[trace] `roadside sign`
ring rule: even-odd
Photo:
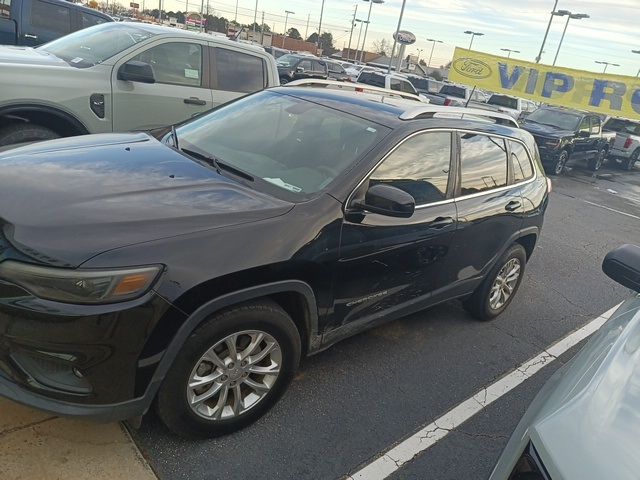
[[[135,9],[139,9],[139,4],[137,3],[131,2],[130,4],[130,8]]]
[[[401,30],[394,33],[393,38],[399,43],[405,45],[410,45],[416,42],[416,36],[411,32],[405,30]]]
[[[605,74],[533,63],[510,58],[492,55],[460,48],[456,48],[449,75],[449,80],[496,92],[528,99],[543,103],[552,104],[614,116],[640,120],[640,79],[627,76]]]

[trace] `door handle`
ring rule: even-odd
[[[186,98],[183,100],[185,104],[195,105],[202,106],[206,105],[206,101],[200,99],[196,97],[189,97],[191,98]]]
[[[436,219],[428,224],[428,228],[435,229],[442,229],[454,223],[454,219],[451,217],[437,217]]]
[[[37,35],[30,34],[26,34],[26,32],[23,36],[24,36],[25,38],[36,39],[37,41],[38,37]]]
[[[511,201],[505,206],[505,210],[511,212],[513,212],[517,210],[521,207],[521,203],[522,202],[518,201],[513,200],[515,201]]]

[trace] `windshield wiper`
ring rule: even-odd
[[[221,174],[221,170],[226,170],[237,176],[245,179],[252,182],[254,181],[254,177],[247,173],[241,170],[229,165],[222,162],[216,157],[212,155],[208,155],[200,152],[184,148],[181,149],[181,151],[189,155],[198,159],[203,160],[213,166],[218,174]]]
[[[171,134],[173,139],[174,145],[174,146],[178,151],[179,149],[179,144],[177,135],[175,125],[171,125]]]

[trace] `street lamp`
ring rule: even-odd
[[[482,36],[485,34],[480,32],[475,32],[468,30],[463,33],[471,35],[471,39],[469,47],[469,50],[471,50],[475,36]]]
[[[557,6],[558,4],[558,0],[555,0],[554,7],[551,13],[550,19],[547,27],[539,53],[535,60],[537,64],[538,63],[540,62],[543,52],[544,54],[544,49],[545,45],[552,23],[553,19],[555,15]]]
[[[501,51],[505,51],[508,52],[508,57],[506,58],[510,58],[511,53],[521,53],[520,51],[514,50],[507,48],[501,48]]]
[[[591,17],[587,14],[575,14],[567,10],[558,10],[560,11],[553,12],[552,15],[557,16],[567,16],[567,20],[558,47],[556,54],[554,59],[553,66],[555,66],[568,26],[571,19],[575,19],[577,20],[589,18]]]
[[[318,33],[316,41],[316,54],[320,48],[320,41],[322,25],[325,0],[322,0],[321,7],[320,17],[318,29]]]
[[[419,65],[421,53],[425,50],[423,49],[418,49],[420,48],[416,49],[418,51],[417,62]]]
[[[430,39],[430,38],[426,41],[433,42],[431,51],[429,59],[428,64],[427,66],[430,68],[436,42],[437,43],[443,43],[442,41],[434,39]]]
[[[287,10],[285,10],[285,15],[284,32],[282,44],[282,48],[286,47],[285,46],[285,42],[287,34],[287,27],[288,17],[290,14],[294,16],[295,12]]]
[[[606,73],[608,67],[611,66],[620,67],[620,65],[615,63],[612,63],[604,61],[595,61],[596,64],[600,64],[605,66],[604,67],[603,74]]]
[[[397,44],[397,40],[401,26],[405,8],[406,4],[406,0],[403,0],[402,6],[396,31],[394,37],[394,41],[391,53],[391,56],[388,67],[388,73],[391,73],[391,69],[393,61],[393,58]]]
[[[358,38],[356,46],[356,60],[358,57],[358,50],[360,45],[360,41],[362,33],[362,28],[365,23],[368,25],[369,21],[367,20],[356,19],[355,22],[359,22],[360,24],[360,29]],[[361,59],[361,54],[360,57]]]
[[[640,54],[640,50],[632,50],[631,52],[635,54]],[[640,68],[637,73],[636,78],[640,77]]]
[[[365,31],[360,58],[360,62],[363,63],[364,55],[364,53],[366,42],[368,30],[368,26],[370,22],[372,7],[374,3],[379,4],[383,4],[385,0],[363,0],[370,2],[370,6],[366,24]]]

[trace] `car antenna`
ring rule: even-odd
[[[465,108],[467,108],[470,102],[472,97],[476,90],[477,85],[474,85],[473,88],[465,105]]]

